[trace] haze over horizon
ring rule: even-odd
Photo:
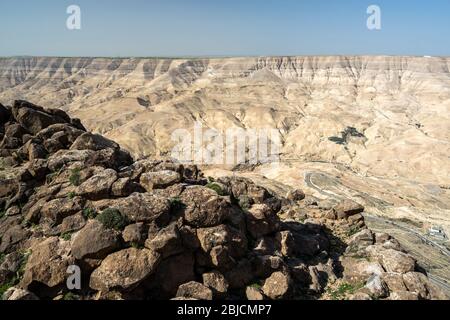
[[[288,0],[280,1],[232,1],[179,0],[163,1],[159,0],[147,1],[137,0],[125,1],[96,1],[76,0],[55,2],[48,0],[38,1],[19,0],[0,3],[0,39],[4,45],[0,49],[0,56],[64,56],[129,57],[213,57],[236,56],[290,56],[313,55],[365,55],[450,56],[450,48],[441,35],[450,33],[450,22],[447,17],[450,7],[449,1],[440,0],[432,2],[399,0],[394,2],[385,0],[301,1]],[[67,15],[66,10],[72,3],[81,7],[81,30],[69,30],[66,26]],[[366,25],[368,7],[374,4],[381,8],[381,30],[369,30]]]

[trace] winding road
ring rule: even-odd
[[[450,251],[444,246],[432,240],[415,230],[406,226],[382,217],[369,214],[370,213],[365,213],[364,215],[366,219],[391,225],[396,228],[411,234],[418,238],[426,244],[440,251],[441,254],[449,258],[449,265],[450,263]],[[324,175],[323,173],[311,172],[306,172],[304,179],[305,182],[308,187],[315,190],[322,195],[332,199],[341,200],[343,197],[336,194],[322,189],[314,183],[311,179],[313,175],[318,174]],[[450,294],[450,283],[446,280],[432,273],[427,271],[430,280],[444,289]]]

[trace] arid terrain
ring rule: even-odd
[[[450,58],[368,56],[364,57],[336,56],[332,57],[298,57],[190,59],[24,58],[0,58],[0,103],[13,106],[14,100],[23,99],[48,108],[61,108],[71,116],[79,118],[87,129],[116,141],[135,158],[167,156],[174,145],[170,135],[178,128],[192,130],[195,122],[200,122],[205,127],[224,131],[230,128],[256,129],[261,128],[276,128],[282,137],[281,162],[277,167],[266,165],[237,168],[223,166],[202,168],[206,176],[217,177],[233,175],[248,177],[275,193],[284,195],[292,188],[298,188],[317,198],[324,210],[328,210],[344,199],[351,199],[365,206],[366,223],[374,230],[391,232],[412,253],[422,267],[435,276],[435,280],[448,290],[450,281],[449,239],[427,236],[431,227],[441,228],[445,234],[450,235]]]

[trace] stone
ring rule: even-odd
[[[93,176],[79,186],[76,192],[78,196],[79,195],[87,198],[96,200],[108,197],[110,194],[111,189],[114,183],[117,179],[117,172],[112,169],[107,169]]]
[[[145,244],[146,247],[156,252],[160,253],[163,259],[168,257],[182,252],[183,250],[181,239],[176,222],[172,224],[164,228],[158,232],[156,236],[152,239],[148,239]]]
[[[248,230],[254,239],[273,233],[277,231],[279,227],[279,221],[277,215],[273,213],[271,208],[265,204],[255,204],[248,210],[246,215],[247,227]]]
[[[118,209],[123,214],[132,222],[142,222],[149,223],[154,222],[160,225],[166,224],[170,218],[170,212],[171,206],[169,200],[159,195],[148,193],[140,194],[142,193],[134,193],[126,198],[122,198],[112,202],[111,207]]]
[[[48,161],[48,167],[52,172],[56,172],[60,169],[65,165],[68,165],[72,163],[79,163],[84,164],[95,155],[94,151],[88,150],[59,150],[59,151],[49,156]]]
[[[120,149],[119,145],[113,141],[106,138],[100,135],[87,132],[77,137],[70,148],[72,150],[90,150],[97,151],[109,148],[114,149]]]
[[[39,109],[27,102],[23,101],[15,101],[13,108],[13,114],[16,120],[24,127],[28,129],[31,133],[36,134],[43,129],[53,124],[58,123],[65,123],[64,119],[56,117],[44,112],[43,108]]]
[[[279,245],[281,254],[286,257],[290,257],[291,256],[297,251],[296,244],[294,237],[290,231],[281,231],[276,234],[275,237]]]
[[[147,235],[146,229],[143,223],[137,223],[126,226],[123,232],[122,233],[122,237],[126,243],[141,245],[145,242]]]
[[[263,301],[265,298],[260,289],[257,288],[253,286],[247,286],[245,291],[247,300],[252,301]]]
[[[382,275],[382,279],[386,284],[391,292],[407,291],[407,288],[404,283],[402,274],[398,273],[383,273]]]
[[[185,189],[180,196],[180,199],[185,206],[184,210],[184,218],[187,224],[197,228],[211,227],[219,225],[227,219],[231,210],[231,204],[227,198],[219,196],[215,191],[201,186],[190,186]]]
[[[10,288],[5,292],[3,296],[3,300],[16,301],[35,301],[40,299],[33,293],[31,292],[30,291],[15,287],[11,287],[13,288]]]
[[[358,301],[368,301],[372,300],[371,296],[368,294],[364,292],[357,292],[350,296],[349,300]]]
[[[333,209],[336,213],[338,219],[346,219],[351,216],[364,212],[364,207],[357,203],[351,200],[347,199],[346,199],[337,204]]]
[[[407,273],[415,270],[416,261],[410,256],[402,252],[391,249],[381,251],[380,256],[381,262],[383,266],[387,272],[402,273]]]
[[[126,177],[124,178],[120,178],[116,181],[113,184],[111,188],[111,195],[115,197],[127,197],[135,192],[137,192],[144,191],[140,185],[134,182],[130,179],[130,178]]]
[[[141,250],[133,248],[129,248],[109,255],[104,259],[99,267],[92,272],[89,285],[93,289],[101,291],[109,291],[113,290],[124,291],[131,290],[154,273],[157,268],[161,258],[159,254],[150,250],[145,249]]]
[[[181,181],[181,177],[178,172],[167,170],[163,170],[165,171],[151,172],[142,174],[140,180],[140,184],[149,192],[155,189],[163,189],[178,183]]]
[[[243,257],[247,251],[247,238],[238,230],[228,225],[220,225],[220,226],[208,228],[197,229],[197,235],[201,245],[202,249],[207,253],[211,251],[214,247],[221,246],[227,246],[230,254],[232,257],[237,258]]]
[[[410,301],[415,301],[419,300],[419,297],[417,293],[405,291],[398,291],[396,292],[392,292],[389,297],[389,300],[393,300]]]
[[[300,201],[305,199],[305,194],[302,190],[298,189],[294,189],[289,191],[286,196],[287,199],[293,201]]]
[[[217,271],[213,271],[208,273],[204,273],[202,276],[204,285],[212,289],[215,297],[221,297],[225,295],[227,293],[229,285],[228,282],[224,276],[224,275]]]
[[[38,291],[46,291],[50,289],[58,289],[59,286],[65,285],[67,274],[67,268],[75,262],[73,257],[70,256],[70,244],[56,237],[51,237],[31,247],[31,254],[26,264],[24,274],[21,283],[21,287],[25,289],[32,288],[34,293]]]
[[[311,281],[309,288],[312,292],[317,294],[322,292],[324,287],[323,284],[323,280],[319,271],[317,267],[313,266],[311,266],[308,268]]]
[[[183,252],[182,254],[171,256],[161,261],[153,278],[150,284],[157,287],[155,291],[160,296],[156,298],[170,298],[176,295],[179,286],[183,284],[196,279],[196,275],[194,271],[194,266],[195,262],[193,254],[190,252]]]
[[[8,253],[13,251],[24,241],[26,241],[31,234],[31,232],[25,229],[21,225],[16,225],[7,229],[3,234],[1,238],[0,253]]]
[[[204,285],[200,283],[193,281],[186,283],[179,286],[178,290],[176,295],[177,297],[192,298],[200,300],[212,300],[213,298],[213,293],[211,289]]]
[[[384,272],[384,270],[380,263],[368,261],[364,259],[360,259],[349,257],[344,257],[341,262],[343,268],[343,272],[344,280],[350,283],[357,284],[361,283],[365,283],[372,275],[382,275]]]
[[[430,299],[427,286],[428,281],[427,277],[423,274],[416,272],[409,272],[405,274],[403,274],[403,281],[409,292],[413,292],[417,294],[418,294],[419,298],[424,299]]]
[[[389,289],[387,285],[382,279],[379,275],[372,275],[368,280],[365,286],[365,287],[370,293],[371,297],[374,297],[375,299],[384,298],[388,296],[389,294]]]
[[[72,250],[72,254],[77,260],[86,259],[100,259],[104,258],[109,254],[120,248],[120,240],[118,232],[104,227],[98,220],[90,220],[82,230],[73,236],[71,248]]]
[[[391,239],[390,235],[386,233],[375,233],[375,243],[380,244],[382,244]]]
[[[61,198],[52,200],[48,202],[43,205],[40,211],[41,217],[49,220],[56,225],[62,223],[63,219],[67,217],[75,214],[82,211],[85,201],[80,197],[76,197],[72,199],[68,198]]]
[[[278,272],[274,272],[269,278],[265,280],[262,290],[265,296],[269,297],[271,299],[276,300],[283,299],[288,297],[292,289],[292,282],[291,278],[288,273]]]

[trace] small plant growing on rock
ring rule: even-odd
[[[68,232],[64,232],[66,233],[63,233],[60,235],[60,239],[61,238],[66,241],[70,241],[72,236],[72,233]]]
[[[106,228],[113,229],[120,231],[124,229],[128,224],[128,219],[120,213],[120,211],[116,209],[115,209],[110,208],[106,209],[95,218],[102,223]]]
[[[82,212],[83,216],[86,220],[93,219],[95,219],[97,215],[97,213],[94,209],[90,208],[84,208]]]
[[[222,187],[218,184],[214,182],[211,182],[207,184],[206,187],[216,192],[218,195],[223,196],[225,195],[225,193],[222,189]]]
[[[74,199],[76,195],[76,193],[74,192],[69,192],[68,195],[69,200],[70,199]]]
[[[74,186],[79,186],[81,183],[81,173],[80,175],[81,169],[77,168],[75,168],[70,170],[71,173],[69,178],[69,182]]]
[[[6,210],[0,210],[0,219],[4,217],[6,214]]]
[[[345,299],[348,295],[352,295],[353,294],[364,286],[364,284],[358,284],[354,285],[347,283],[342,283],[335,289],[329,289],[328,292],[330,296],[333,300],[341,300]]]
[[[66,292],[62,298],[62,300],[67,301],[69,301],[80,300],[80,299],[79,295],[75,294],[72,292],[67,292],[67,294]]]

